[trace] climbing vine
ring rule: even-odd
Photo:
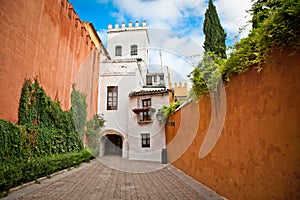
[[[22,88],[19,106],[18,113],[19,118],[18,123],[20,125],[31,125],[41,127],[54,128],[59,129],[67,133],[75,132],[75,127],[71,110],[69,111],[63,111],[60,107],[60,102],[54,102],[51,98],[47,96],[45,90],[41,87],[40,87],[37,79],[35,79],[33,83],[31,80],[25,80]]]
[[[87,115],[87,113],[86,108],[87,110],[86,96],[75,89],[75,84],[73,84],[73,89],[71,95],[71,99],[72,109],[73,118],[76,130],[82,139],[84,134],[86,121]]]
[[[61,169],[76,165],[84,161],[89,160],[92,156],[89,151],[83,149],[83,142],[76,130],[73,118],[73,109],[64,112],[60,107],[59,102],[54,102],[47,96],[45,91],[39,84],[37,80],[25,80],[21,92],[18,114],[19,119],[18,124],[14,124],[8,121],[0,119],[0,197],[8,192],[9,188],[28,181],[33,180],[43,175],[47,175]]]
[[[94,115],[93,118],[88,121],[87,120],[86,127],[87,147],[91,150],[92,154],[96,157],[99,153],[99,149],[100,145],[99,145],[101,133],[101,128],[104,127],[105,120],[101,117],[97,115]]]

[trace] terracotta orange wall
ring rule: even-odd
[[[209,96],[198,100],[198,110],[191,109],[194,105],[189,104],[173,115],[169,120],[175,120],[175,127],[166,126],[167,147],[170,159],[173,165],[229,199],[300,199],[300,103],[300,73],[299,69],[300,57],[299,53],[289,57],[287,52],[274,54],[270,64],[264,64],[260,74],[253,69],[248,72],[238,76],[232,77],[226,88],[227,106],[225,122],[223,129],[217,143],[209,154],[203,158],[198,157],[199,151],[207,132],[211,118],[211,104]],[[199,110],[200,118],[195,134],[186,127],[184,138],[192,137],[192,143],[184,153],[177,159],[176,154],[181,145],[171,145],[181,125],[188,127],[195,119],[194,115]]]
[[[0,22],[1,26],[0,33],[1,44],[0,53],[0,118],[17,122],[17,113],[21,89],[23,83],[25,78],[38,78],[41,85],[52,99],[59,100],[63,109],[69,109],[72,84],[78,82],[77,87],[88,96],[89,100],[89,116],[96,113],[97,98],[96,94],[98,81],[96,81],[94,76],[98,73],[98,65],[99,55],[83,25],[79,19],[71,4],[66,0],[32,0],[28,1],[18,0],[12,1],[1,1],[0,6]],[[93,62],[87,61],[92,58]]]

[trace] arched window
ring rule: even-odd
[[[131,48],[131,55],[137,55],[138,53],[137,45],[132,45]]]
[[[122,56],[122,46],[116,46],[115,49],[115,56]]]

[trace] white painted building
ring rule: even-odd
[[[145,21],[140,25],[137,21],[134,27],[130,22],[127,27],[124,22],[120,27],[117,23],[114,28],[108,24],[108,32],[107,49],[111,58],[102,61],[100,66],[99,89],[99,98],[98,113],[104,117],[106,121],[100,141],[100,156],[111,154],[118,154],[125,158],[137,160],[142,160],[161,161],[161,151],[165,146],[165,131],[164,124],[160,124],[156,117],[158,110],[164,105],[168,106],[173,93],[168,89],[165,86],[167,76],[163,73],[148,73],[148,56],[149,38]]]

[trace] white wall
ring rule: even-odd
[[[124,146],[123,157],[130,157],[128,159],[157,161],[161,161],[161,149],[165,147],[165,131],[164,124],[160,124],[156,118],[157,111],[164,105],[169,105],[169,98],[168,94],[152,96],[148,96],[152,98],[152,107],[157,110],[152,115],[153,122],[149,124],[137,124],[137,115],[132,112],[133,108],[137,107],[137,98],[129,98],[130,92],[139,90],[146,84],[145,80],[148,69],[148,51],[149,41],[146,24],[142,26],[132,27],[109,28],[108,32],[107,49],[111,57],[111,60],[101,60],[100,68],[99,81],[98,112],[101,116],[103,114],[106,121],[104,129],[101,131],[105,132],[114,131],[123,136],[123,148]],[[107,102],[107,86],[118,86],[118,110],[107,110],[106,106]],[[141,148],[141,133],[150,133],[150,148]],[[138,56],[130,56],[131,45],[138,45]],[[122,46],[122,57],[115,57],[115,46],[120,45]],[[135,58],[142,58],[143,60],[139,62]],[[102,149],[103,147],[103,140],[102,142]]]
[[[138,115],[132,112],[132,109],[137,107],[137,98],[139,97],[134,97],[130,98],[128,108],[129,112],[128,113],[128,131],[129,153],[129,159],[138,160],[161,161],[161,151],[165,146],[165,129],[164,124],[160,124],[158,120],[156,119],[156,115],[159,109],[160,109],[165,105],[169,105],[169,95],[164,93],[163,97],[160,93],[159,95],[147,96],[142,96],[138,98],[151,98],[152,108],[155,108],[155,112],[151,115],[152,122],[148,124],[138,124],[137,120]],[[141,141],[141,133],[150,133],[150,148],[142,148]]]
[[[101,69],[99,81],[99,94],[98,113],[103,114],[106,121],[105,128],[109,129],[113,129],[118,131],[121,133],[127,133],[128,101],[128,96],[130,92],[139,88],[143,81],[140,73],[135,62],[130,63],[101,63]],[[107,105],[107,86],[118,86],[118,110],[107,110],[106,103]]]
[[[142,58],[147,64],[148,62],[148,54],[149,40],[147,31],[146,27],[135,27],[131,28],[113,29],[112,29],[108,31],[107,49],[113,61],[115,59],[134,58]],[[130,54],[131,50],[131,45],[137,45],[138,47],[138,55],[131,56]],[[118,45],[122,46],[122,55],[121,57],[117,56],[116,58],[115,53],[115,47]]]

